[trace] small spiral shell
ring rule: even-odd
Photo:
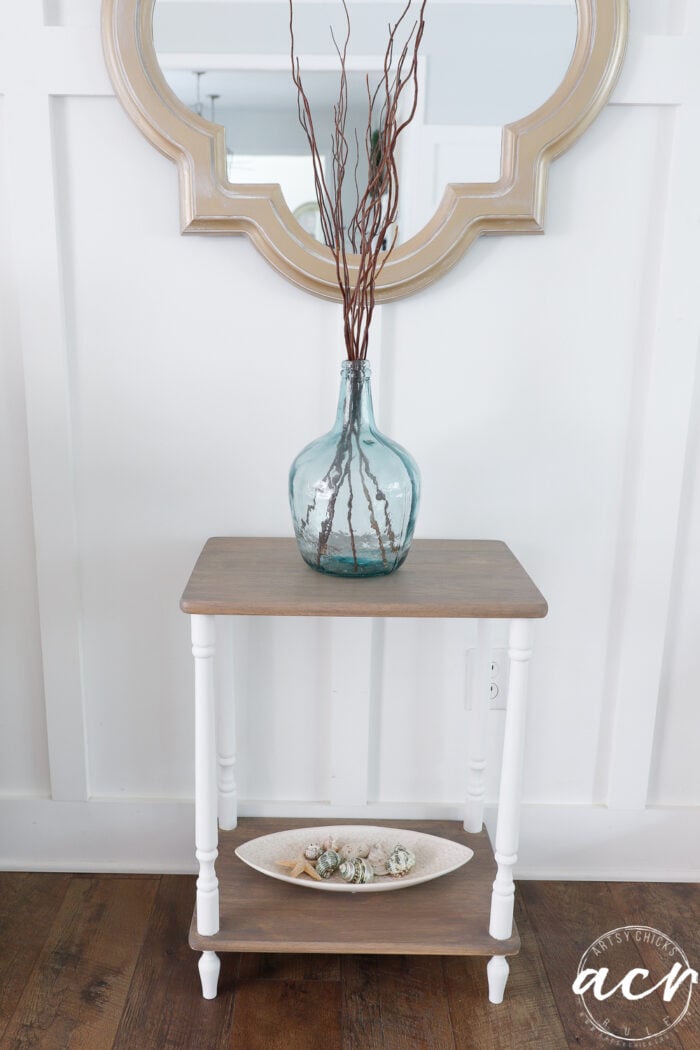
[[[393,877],[401,877],[405,875],[414,867],[416,860],[415,855],[407,848],[399,844],[394,847],[387,860],[387,870]]]
[[[336,871],[342,859],[335,850],[328,849],[320,855],[316,863],[316,871],[322,878],[327,879]]]
[[[341,863],[339,867],[339,873],[344,880],[349,883],[360,884],[365,884],[373,881],[374,877],[374,871],[371,865],[366,858],[357,857],[353,860],[346,860]]]
[[[304,850],[304,855],[306,859],[313,861],[318,859],[324,851],[321,845],[317,843],[309,843]]]

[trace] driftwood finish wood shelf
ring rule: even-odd
[[[490,892],[497,870],[486,831],[467,836],[458,822],[440,821],[401,821],[401,827],[462,842],[474,850],[474,856],[464,867],[428,883],[396,891],[361,895],[329,893],[297,887],[262,875],[241,862],[233,853],[238,845],[258,836],[294,828],[319,826],[316,820],[243,819],[235,831],[223,833],[217,865],[220,883],[220,932],[208,937],[197,933],[195,914],[190,931],[190,946],[197,950],[260,952],[373,954],[491,955],[495,944],[489,933]],[[511,938],[498,943],[498,951],[505,955],[518,953],[520,942],[515,926]],[[396,826],[394,821],[371,821],[376,826]],[[342,820],[342,825],[360,824],[364,821]]]
[[[532,650],[532,621],[547,614],[547,602],[505,543],[494,541],[416,540],[406,564],[391,576],[360,580],[324,576],[308,568],[299,557],[293,539],[215,538],[206,542],[182,597],[180,608],[191,616],[195,679],[196,730],[195,757],[196,854],[199,864],[197,903],[190,933],[190,946],[202,952],[199,965],[204,998],[216,997],[220,951],[488,955],[489,999],[501,1003],[508,974],[507,956],[516,953],[520,942],[513,923],[514,884],[512,874],[517,857],[520,790],[528,667]],[[477,619],[477,664],[471,714],[467,790],[463,827],[454,821],[402,822],[405,826],[464,842],[476,852],[470,863],[435,881],[386,894],[325,894],[280,882],[250,869],[233,855],[238,842],[287,828],[319,825],[318,821],[255,819],[238,822],[233,768],[235,759],[233,705],[215,696],[213,667],[216,615],[379,617],[456,617]],[[490,621],[509,619],[509,676],[495,855],[483,826],[486,736],[491,655]],[[323,824],[353,823],[345,820],[323,820]],[[389,824],[369,818],[358,823]]]
[[[180,602],[182,611],[192,614],[291,616],[486,618],[544,617],[548,611],[546,601],[504,542],[492,541],[414,540],[407,562],[396,573],[356,580],[329,576],[310,570],[298,555],[294,539],[212,538],[206,543]]]

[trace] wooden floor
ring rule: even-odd
[[[202,1001],[195,962],[198,956],[186,946],[194,895],[192,876],[106,876],[0,873],[0,1050],[39,1047],[48,1050],[279,1050],[564,1050],[568,1047],[600,1049],[614,1045],[584,1028],[571,987],[580,955],[596,936],[621,925],[638,924],[658,927],[680,944],[697,970],[700,959],[700,886],[587,883],[521,883],[518,888],[517,919],[522,939],[522,953],[514,959],[503,1005],[488,1004],[484,960],[470,958],[235,955],[223,955],[218,1000]],[[684,1050],[700,1050],[700,989],[696,989],[689,1013],[662,1044]]]

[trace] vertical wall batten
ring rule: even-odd
[[[86,800],[89,795],[87,745],[81,662],[79,556],[75,493],[74,447],[69,363],[70,346],[66,323],[64,248],[59,220],[61,186],[57,181],[53,117],[56,97],[72,93],[106,95],[112,94],[102,57],[98,25],[74,29],[46,25],[45,5],[39,0],[6,7],[0,39],[0,92],[5,98],[5,165],[13,265],[24,370],[30,477],[35,544],[51,794],[55,800]]]
[[[361,618],[333,619],[331,629],[331,687],[330,802],[337,805],[362,805],[368,801],[370,700],[372,661],[372,620]]]
[[[61,266],[58,242],[55,188],[51,178],[51,164],[27,164],[27,156],[36,155],[50,159],[53,155],[50,95],[40,92],[9,94],[6,100],[6,130],[14,146],[7,156],[8,187],[24,367],[31,480],[51,787],[52,797],[61,800],[86,800],[89,792],[82,687],[80,637],[80,607],[71,410]]]
[[[700,209],[696,188],[700,181],[700,144],[696,133],[700,122],[700,67],[686,61],[689,41],[700,48],[700,17],[693,5],[689,6],[689,36],[677,42],[676,67],[684,70],[685,97],[675,113],[667,191],[659,205],[665,212],[660,258],[649,262],[657,276],[657,298],[650,316],[651,338],[650,357],[639,417],[639,430],[629,438],[635,445],[632,507],[622,511],[627,523],[623,576],[625,583],[620,610],[615,694],[608,781],[607,802],[612,808],[639,809],[646,806],[665,649],[668,618],[700,326],[700,300],[697,294],[697,267],[688,263],[696,254]]]

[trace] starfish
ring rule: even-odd
[[[306,874],[318,881],[322,881],[321,877],[317,872],[312,863],[304,857],[294,859],[277,861],[277,864],[282,867],[291,869],[290,874],[291,878],[296,878],[303,874]]]

